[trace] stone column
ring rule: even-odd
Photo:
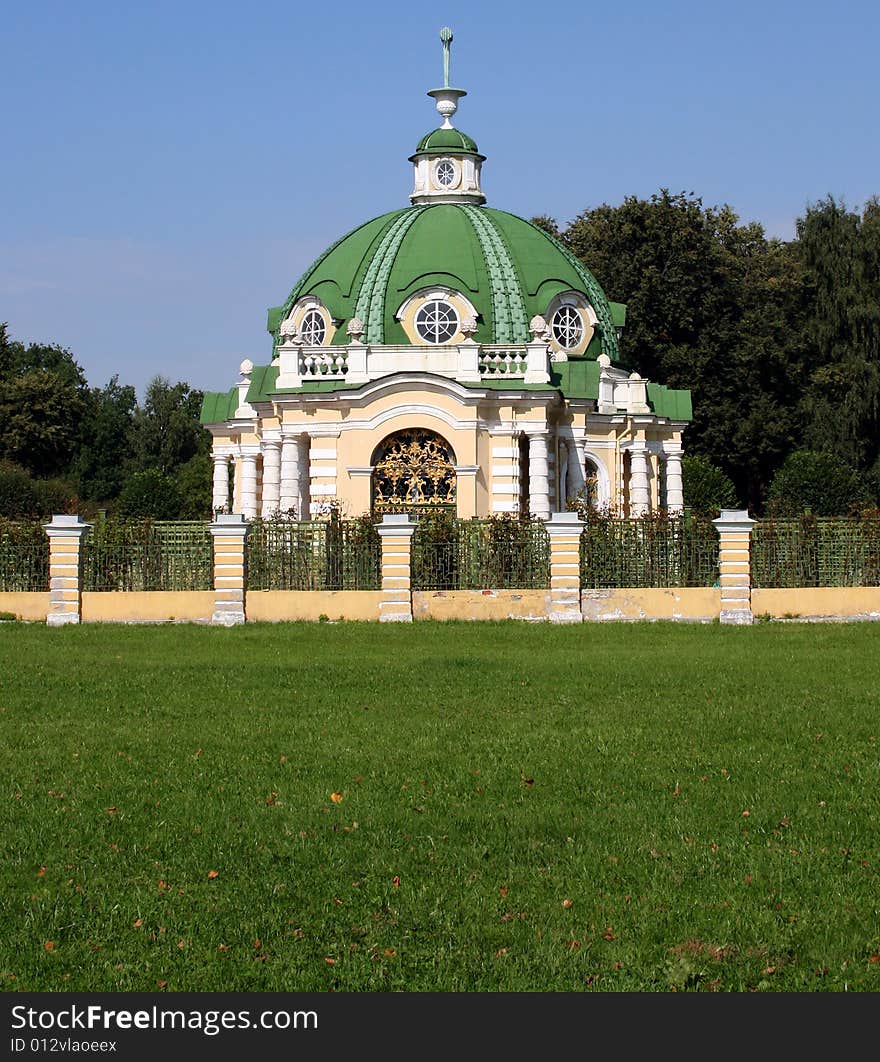
[[[416,525],[409,514],[386,514],[377,528],[381,542],[381,570],[383,598],[380,603],[380,621],[412,622],[411,567],[411,554],[412,538]]]
[[[683,495],[682,469],[681,460],[682,454],[681,450],[666,451],[666,489],[665,506],[668,512],[681,512],[684,506]]]
[[[299,471],[297,511],[301,520],[308,520],[312,518],[311,509],[311,494],[310,490],[311,476],[311,461],[310,457],[311,439],[308,435],[302,435],[297,438],[298,450],[298,465]]]
[[[712,521],[719,534],[719,562],[721,597],[720,622],[730,624],[751,624],[753,620],[751,607],[750,544],[751,530],[755,523],[745,510],[722,510],[720,517]]]
[[[269,519],[280,510],[280,473],[281,445],[280,440],[268,439],[263,441],[262,447],[263,453],[263,475],[261,516],[264,520]]]
[[[243,447],[240,459],[241,468],[240,479],[240,512],[247,520],[254,519],[257,515],[257,450]]]
[[[546,524],[550,540],[550,599],[549,620],[556,623],[577,623],[583,621],[580,596],[580,542],[584,523],[575,512],[557,512],[552,515]]]
[[[51,626],[81,623],[82,566],[84,537],[91,525],[83,522],[78,515],[53,515],[52,522],[43,526],[49,540],[49,583],[50,599],[46,623]]]
[[[300,496],[299,482],[300,478],[299,461],[299,441],[296,436],[284,435],[281,444],[280,467],[279,506],[282,513],[286,514],[291,510],[295,511],[298,519],[304,519],[305,515],[299,510]]]
[[[212,511],[229,510],[229,462],[230,458],[228,454],[220,454],[212,453],[213,469],[212,502]]]
[[[647,456],[647,451],[641,447],[630,449],[631,461],[630,488],[630,516],[639,517],[647,514],[650,510],[650,501]]]
[[[548,432],[541,432],[529,434],[529,506],[531,514],[546,521],[550,515],[549,487],[548,446]]]
[[[572,497],[582,490],[585,484],[583,456],[584,444],[582,440],[572,440],[568,443],[568,460],[566,486],[568,497]]]
[[[246,570],[245,557],[246,541],[249,525],[242,514],[218,514],[210,528],[213,540],[214,598],[214,609],[211,622],[216,625],[231,626],[242,624],[246,621]]]

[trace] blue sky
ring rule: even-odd
[[[856,208],[880,190],[880,138],[877,134],[879,4],[792,2],[586,4],[448,3],[429,12],[411,3],[186,2],[29,2],[4,9],[0,73],[3,161],[0,170],[0,316],[16,339],[59,343],[71,349],[95,387],[115,374],[139,390],[157,373],[208,391],[232,386],[242,357],[267,362],[266,307],[282,302],[305,267],[342,233],[373,216],[409,203],[412,152],[419,137],[439,122],[426,91],[442,82],[441,24],[453,27],[452,83],[468,91],[453,122],[476,139],[487,159],[482,173],[489,204],[527,217],[546,212],[564,223],[595,205],[667,189],[698,194],[706,205],[730,204],[744,221],[760,221],[769,234],[790,238],[805,206],[830,193]]]

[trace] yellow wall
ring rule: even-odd
[[[543,620],[547,618],[550,598],[549,590],[502,590],[489,591],[463,590],[453,591],[415,591],[412,595],[413,619],[456,620],[498,620],[512,618]]]
[[[248,621],[266,621],[319,620],[322,615],[332,619],[379,621],[379,603],[383,597],[382,591],[248,591],[246,595],[246,616]]]
[[[34,621],[45,621],[48,613],[50,597],[49,592],[0,592],[0,612],[6,612],[13,613],[19,620]]]
[[[212,616],[215,596],[213,591],[124,591],[96,592],[82,593],[82,622],[209,622]]]
[[[581,597],[583,614],[586,621],[636,620],[684,620],[709,622],[720,615],[720,588],[637,588],[631,589],[590,590],[582,591]]]
[[[772,588],[752,590],[752,612],[755,617],[766,616],[777,618],[880,619],[880,587],[820,587],[816,588]]]

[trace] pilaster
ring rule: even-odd
[[[730,624],[751,624],[753,620],[751,608],[750,542],[751,530],[755,523],[745,510],[722,510],[720,517],[712,521],[719,534],[719,562],[721,597],[720,622]]]
[[[377,528],[381,542],[381,573],[383,598],[380,603],[380,622],[412,622],[411,565],[412,537],[417,526],[410,514],[386,514]]]
[[[49,540],[49,575],[50,597],[47,625],[54,626],[81,623],[82,566],[84,537],[91,525],[86,523],[77,515],[53,515],[52,522],[43,526]]]
[[[243,514],[219,514],[210,526],[213,541],[214,593],[214,609],[211,622],[216,625],[231,626],[242,624],[246,621],[245,607],[246,579],[245,547],[249,526]]]
[[[555,623],[583,623],[580,595],[580,555],[581,533],[585,525],[576,512],[557,512],[552,514],[546,525],[550,542],[550,603],[549,620]]]

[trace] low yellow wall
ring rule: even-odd
[[[719,617],[721,604],[720,588],[644,588],[596,590],[584,590],[581,596],[583,616],[586,621],[641,620],[676,620],[709,622]]]
[[[14,614],[18,619],[28,621],[45,621],[48,613],[50,596],[48,592],[1,592],[0,597],[0,612],[8,612]]]
[[[331,620],[379,620],[379,604],[383,596],[381,591],[248,591],[246,595],[246,616],[248,621],[266,621],[271,622],[305,620],[318,621],[323,615]]]
[[[149,591],[133,592],[118,591],[98,592],[92,591],[82,593],[82,622],[125,622],[129,623],[146,622],[210,622],[214,606],[214,591]]]
[[[869,619],[880,620],[880,587],[820,587],[816,588],[769,588],[752,590],[752,612],[755,617],[768,616],[775,618]]]
[[[465,590],[449,591],[415,591],[412,595],[413,619],[453,620],[490,620],[517,619],[546,620],[548,615],[550,594],[548,590],[512,590],[501,589],[488,591]]]

